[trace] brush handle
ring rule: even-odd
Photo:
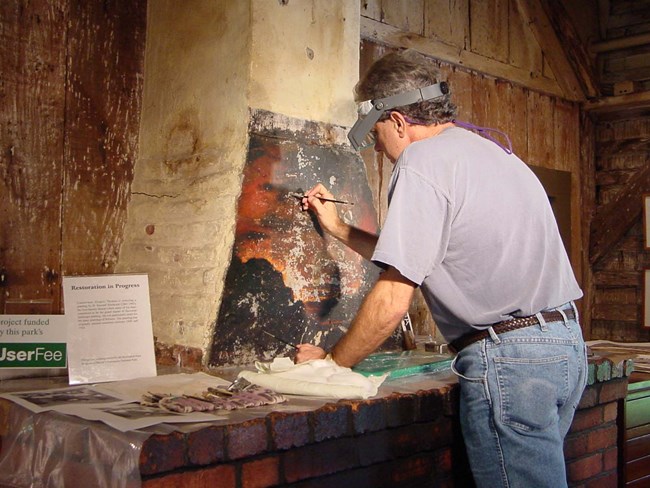
[[[298,349],[297,346],[286,341],[268,332],[263,330],[262,332],[268,335],[278,341],[285,344],[290,346],[294,348],[294,349]]]
[[[341,200],[333,199],[325,197],[316,196],[315,198],[316,198],[322,201],[337,203],[349,205],[354,205],[354,203],[352,202],[345,201]],[[302,194],[292,193],[291,196],[301,200],[304,198],[308,198],[306,195]]]

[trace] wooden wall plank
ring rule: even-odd
[[[571,222],[580,222],[581,217],[580,194],[581,189],[580,182],[581,175],[576,171],[571,170],[580,167],[580,135],[576,128],[580,127],[579,118],[579,104],[559,100],[555,100],[553,113],[554,151],[553,156],[554,162],[552,168],[571,172],[571,205],[570,214]],[[570,238],[571,259],[576,276],[582,276],[582,236],[580,231],[573,231]]]
[[[496,84],[493,78],[478,75],[471,77],[472,83],[472,115],[471,122],[479,126],[490,127],[495,127],[497,124],[498,103],[497,96]]]
[[[588,340],[593,339],[591,313],[595,287],[592,270],[587,255],[584,251],[589,245],[589,223],[595,207],[595,185],[594,181],[595,165],[595,158],[594,151],[595,143],[594,135],[596,131],[595,125],[592,119],[584,113],[580,111],[579,124],[577,132],[580,138],[579,153],[580,162],[579,167],[580,182],[579,186],[580,198],[579,205],[581,226],[574,231],[580,233],[581,240],[580,244],[582,275],[578,277],[583,291],[583,298],[577,302],[582,316],[583,336]]]
[[[528,138],[529,136],[527,129],[527,121],[532,115],[528,113],[528,91],[521,87],[514,85],[509,91],[510,97],[508,101],[510,112],[511,121],[508,134],[513,145],[513,149],[518,156],[525,162],[529,162]]]
[[[543,0],[517,0],[518,11],[522,14],[524,20],[531,28],[536,39],[551,67],[555,78],[562,89],[564,98],[575,101],[585,100],[585,94],[572,67],[566,57],[562,46],[544,9]]]
[[[61,173],[63,149],[65,60],[65,24],[67,13],[67,0],[37,0],[29,2],[18,0],[0,1],[0,65],[2,69],[0,89],[0,142],[2,149],[0,155],[0,266],[4,278],[0,286],[0,313],[58,313],[60,309],[60,287],[57,279],[60,272]],[[28,305],[33,300],[39,301],[39,307]]]
[[[383,20],[388,23],[406,31],[422,35],[424,34],[424,0],[403,0],[396,2],[393,0],[382,0],[382,6]]]
[[[587,50],[583,42],[571,21],[562,1],[556,0],[545,0],[543,4],[546,13],[560,42],[561,49],[560,53],[564,55],[578,83],[582,92],[586,97],[590,98],[600,95],[595,73],[592,67],[593,63]]]
[[[471,69],[520,84],[528,88],[538,90],[547,94],[562,95],[562,91],[555,80],[544,77],[535,76],[528,70],[509,65],[473,52],[469,50],[464,50],[438,40],[403,31],[397,28],[366,17],[361,17],[361,38],[394,47],[401,48],[409,47],[415,49],[424,54],[445,62]]]
[[[473,106],[472,98],[473,94],[472,89],[472,81],[473,75],[467,71],[453,67],[449,75],[449,83],[452,96],[458,108],[457,119],[468,122],[472,120]]]
[[[533,32],[528,24],[524,20],[516,1],[510,2],[509,45],[509,64],[529,71],[533,77],[539,77],[544,76],[544,58],[538,44]]]
[[[650,340],[650,329],[642,327],[643,281],[642,270],[650,265],[649,253],[643,251],[642,194],[650,191],[650,167],[647,162],[650,149],[648,134],[650,130],[650,117],[646,116],[600,122],[596,127],[593,186],[596,195],[589,232],[591,239],[587,244],[589,263],[592,268],[595,286],[593,293],[594,303],[607,304],[617,300],[626,305],[623,309],[599,304],[598,316],[591,326],[594,338],[632,342],[642,342]],[[628,291],[625,296],[619,296],[621,288]],[[635,296],[634,304],[629,303],[633,292]]]
[[[73,2],[70,16],[69,39],[69,73],[67,90],[65,166],[63,248],[64,272],[68,274],[111,273],[116,262],[126,217],[126,209],[137,151],[138,133],[144,63],[144,43],[146,31],[146,0],[112,0],[108,2]]]
[[[620,322],[625,322],[638,323],[639,319],[639,311],[636,305],[616,304],[597,304],[594,305],[592,313],[592,319],[596,320],[609,319],[616,316],[616,320]]]
[[[361,15],[378,21],[382,21],[382,11],[381,6],[382,0],[360,0],[360,13]]]
[[[579,158],[580,134],[575,129],[579,124],[579,107],[577,104],[556,100],[554,106],[553,119],[552,123],[554,128],[554,159],[558,165],[554,168],[569,171],[578,165],[578,161],[570,158]]]
[[[551,99],[534,92],[528,92],[527,105],[528,113],[532,115],[528,119],[527,127],[528,137],[528,159],[527,163],[547,168],[554,168],[557,163],[555,160],[554,110],[554,106]]]
[[[509,0],[470,0],[470,51],[504,63],[508,61],[508,47],[509,32],[508,28],[509,14]]]
[[[614,246],[640,217],[642,213],[641,195],[650,192],[650,165],[639,169],[624,188],[619,193],[616,199],[598,209],[592,221],[590,247],[589,254],[591,263],[595,264]]]
[[[469,45],[469,0],[429,0],[425,2],[424,11],[424,36],[430,38],[439,40],[461,49],[466,49]]]

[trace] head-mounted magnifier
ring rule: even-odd
[[[375,144],[374,134],[372,129],[383,113],[397,107],[403,106],[422,101],[434,99],[443,96],[449,92],[448,86],[446,82],[441,82],[436,84],[383,98],[375,100],[368,100],[360,103],[358,109],[359,118],[348,134],[348,138],[355,150],[360,150]]]

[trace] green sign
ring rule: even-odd
[[[66,367],[66,343],[2,343],[0,346],[0,368],[62,368]]]

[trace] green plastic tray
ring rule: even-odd
[[[415,350],[411,351],[404,351],[377,353],[371,355],[351,369],[365,376],[379,376],[384,374],[388,374],[388,378],[400,378],[422,374],[439,372],[449,370],[452,361],[452,357],[448,355],[422,351]]]

